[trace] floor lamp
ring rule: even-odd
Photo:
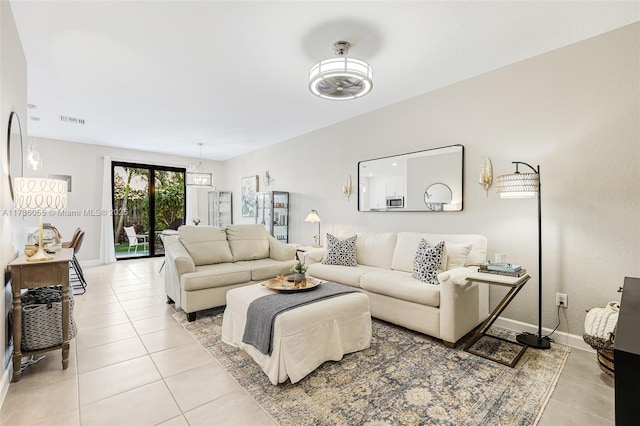
[[[501,198],[532,198],[537,196],[538,206],[538,304],[538,334],[524,333],[519,334],[515,337],[518,342],[527,346],[539,349],[549,349],[551,345],[549,339],[542,336],[542,231],[541,212],[540,167],[539,165],[535,168],[528,164],[523,162],[511,162],[516,165],[516,170],[514,174],[499,176],[497,179],[497,192]],[[529,167],[534,173],[520,173],[518,169],[519,164]]]
[[[305,219],[305,222],[318,223],[318,236],[317,243],[316,247],[322,247],[321,243],[320,224],[321,220],[316,210],[311,210],[311,211],[307,216]]]

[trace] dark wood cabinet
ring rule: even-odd
[[[640,278],[625,277],[622,296],[614,346],[615,380],[615,422],[617,426],[637,425],[640,418],[640,284]]]

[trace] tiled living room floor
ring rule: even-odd
[[[0,413],[0,425],[44,425],[271,425],[272,421],[172,317],[173,309],[165,303],[164,272],[159,273],[163,258],[119,261],[115,264],[84,268],[89,285],[86,294],[75,298],[75,317],[79,331],[78,336],[72,341],[70,367],[62,371],[59,351],[48,353],[46,357],[25,371],[20,382],[11,384]],[[595,362],[595,353],[573,350],[539,425],[613,425],[613,381],[600,372]]]

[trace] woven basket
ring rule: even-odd
[[[614,355],[613,344],[595,336],[592,336],[587,334],[583,334],[583,340],[597,351],[597,357],[598,365],[601,371],[613,378],[615,377],[614,364]]]
[[[20,297],[25,302],[22,306],[22,351],[30,351],[44,349],[61,345],[63,341],[62,330],[62,306],[61,297],[62,291],[59,285],[29,290]],[[74,300],[70,292],[69,299],[69,340],[77,335],[77,327],[74,320],[73,313]],[[39,303],[34,303],[36,299]]]

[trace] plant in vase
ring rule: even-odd
[[[291,269],[294,273],[294,282],[300,282],[304,280],[305,280],[305,274],[307,270],[307,266],[299,261],[297,263],[293,265]]]

